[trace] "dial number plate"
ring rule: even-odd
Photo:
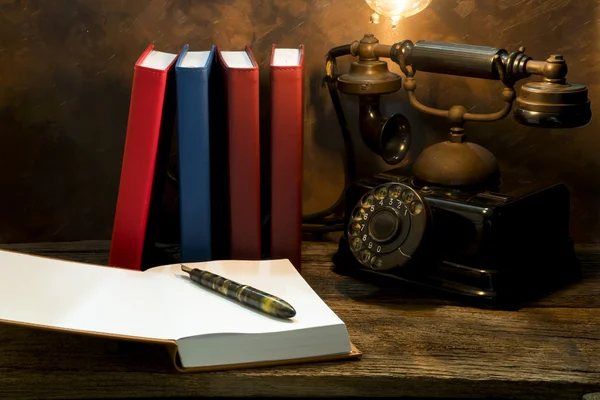
[[[351,251],[359,262],[371,268],[379,268],[386,265],[386,255],[399,251],[404,243],[410,236],[423,235],[424,229],[420,228],[413,230],[414,218],[420,224],[425,224],[423,212],[425,206],[420,197],[413,189],[404,184],[391,183],[381,185],[363,195],[352,212],[347,231]],[[383,242],[375,240],[370,229],[371,217],[383,209],[388,213],[392,212],[398,220],[398,230],[392,240]],[[420,241],[420,237],[412,239]],[[410,258],[410,253],[405,255]]]

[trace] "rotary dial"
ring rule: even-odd
[[[351,251],[359,262],[367,267],[379,270],[392,268],[404,265],[418,248],[423,236],[427,219],[423,199],[409,186],[397,183],[391,183],[378,186],[372,190],[364,194],[353,210],[348,226],[347,232]]]

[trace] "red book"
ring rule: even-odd
[[[132,90],[120,180],[108,264],[112,266],[138,270],[143,269],[144,256],[153,243],[152,233],[154,213],[160,202],[160,190],[164,182],[161,178],[166,173],[165,164],[165,155],[169,149],[169,134],[173,128],[174,110],[175,106],[173,84],[174,64],[178,55],[154,50],[154,46],[150,45],[141,55],[134,66]]]
[[[235,259],[257,260],[262,258],[261,243],[260,146],[259,95],[259,68],[250,49],[247,45],[243,51],[224,51],[218,49],[219,59],[223,69],[226,94],[228,149],[230,248],[230,258]]]
[[[300,45],[299,49],[277,48],[273,44],[270,64],[271,112],[271,211],[270,219],[271,229],[270,258],[288,258],[300,272],[301,268],[302,218],[302,169],[304,114],[303,82],[304,62],[304,47]]]

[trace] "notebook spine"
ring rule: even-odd
[[[245,50],[253,63],[254,68],[229,68],[221,57],[221,63],[224,69],[227,98],[228,163],[229,171],[230,247],[230,257],[236,259],[262,259],[261,243],[262,237],[261,221],[260,170],[260,132],[259,109],[259,70],[250,48],[246,46]]]
[[[272,61],[270,66],[271,104],[271,207],[270,258],[288,258],[300,272],[301,266],[302,219],[302,173],[304,110],[303,76],[304,70],[304,48],[300,45],[300,60],[298,65],[286,66],[275,66]],[[275,53],[276,46],[272,46],[272,60]]]
[[[185,45],[175,67],[176,73],[178,112],[178,137],[180,220],[181,259],[184,262],[207,261],[212,259],[211,178],[210,128],[211,109],[209,97],[209,78],[211,71],[214,48],[210,52],[205,67],[182,67],[181,63],[188,51],[189,47]]]
[[[151,44],[142,54],[134,66],[131,100],[122,163],[109,257],[109,265],[129,269],[139,270],[143,268],[144,257],[152,240],[152,231],[156,209],[160,203],[160,195],[162,184],[160,177],[166,174],[164,170],[165,152],[168,152],[168,132],[172,125],[174,101],[171,97],[172,90],[168,90],[171,83],[172,63],[166,70],[156,71],[141,66],[141,62],[154,49]]]

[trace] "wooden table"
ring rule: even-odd
[[[396,293],[335,274],[330,269],[335,245],[330,243],[305,243],[303,251],[303,275],[328,305],[346,322],[353,341],[364,354],[361,360],[209,373],[185,374],[174,372],[163,347],[7,326],[0,326],[0,399],[45,398],[96,398],[226,396],[394,396],[474,398],[522,398],[581,399],[584,394],[600,391],[600,246],[578,246],[578,253],[584,265],[583,280],[519,311],[494,311],[465,307],[410,287]],[[86,242],[48,244],[0,245],[6,249],[73,260],[104,264],[107,260],[108,242]]]

